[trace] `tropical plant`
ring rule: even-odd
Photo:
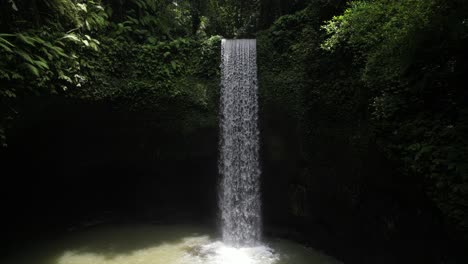
[[[404,164],[401,172],[410,177],[424,179],[426,190],[451,222],[461,230],[468,231],[468,215],[466,210],[468,203],[468,143],[465,138],[468,119],[466,114],[468,110],[462,98],[466,96],[461,77],[467,68],[466,51],[461,47],[468,44],[468,29],[466,22],[467,3],[458,0],[448,1],[433,0],[429,1],[406,0],[395,1],[378,0],[374,1],[353,1],[343,15],[336,16],[323,27],[328,35],[322,46],[326,50],[352,53],[354,65],[369,94],[368,105],[371,112],[373,127],[381,146],[391,158]]]

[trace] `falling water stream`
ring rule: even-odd
[[[220,126],[220,148],[219,171],[222,178],[220,186],[219,200],[222,222],[222,231],[223,241],[227,244],[235,246],[253,246],[259,242],[261,233],[261,209],[259,181],[260,171],[258,158],[259,148],[259,134],[257,122],[258,118],[256,48],[256,39],[245,39],[227,40],[223,39],[222,43],[221,86],[220,111],[221,115]]]

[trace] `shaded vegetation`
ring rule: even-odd
[[[281,17],[267,30],[257,35],[260,43],[259,68],[264,116],[273,115],[268,122],[285,122],[277,117],[279,113],[289,115],[292,138],[287,144],[295,145],[297,171],[290,182],[289,194],[291,215],[313,222],[324,222],[336,230],[357,219],[365,226],[363,230],[341,231],[351,236],[361,236],[368,232],[379,237],[373,244],[382,239],[405,247],[401,242],[406,233],[438,235],[433,226],[442,225],[451,236],[466,241],[468,213],[467,173],[466,108],[465,73],[467,69],[467,30],[466,17],[468,5],[462,1],[352,1],[346,5],[321,4],[319,0],[298,13]],[[273,147],[276,141],[266,140],[267,152],[281,151]],[[337,211],[329,211],[318,204],[317,200],[334,207]],[[268,126],[263,132],[264,136],[269,134]],[[441,257],[427,256],[430,261]],[[325,10],[340,10],[344,10],[329,13]],[[282,161],[290,159],[286,153]]]
[[[376,1],[370,2],[356,1],[340,16],[336,17],[324,26],[329,36],[322,46],[328,50],[345,49],[353,54],[353,61],[358,71],[358,76],[367,95],[370,125],[379,145],[391,159],[397,160],[402,163],[401,173],[412,178],[416,177],[422,180],[427,191],[450,221],[465,233],[468,227],[467,207],[468,203],[467,152],[466,130],[467,94],[464,88],[465,73],[468,65],[466,59],[467,53],[464,48],[468,42],[468,28],[466,24],[467,5],[460,1]]]

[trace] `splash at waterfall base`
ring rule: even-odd
[[[312,249],[290,241],[279,239],[265,239],[265,246],[243,247],[236,248],[227,245],[216,239],[217,235],[211,229],[197,226],[185,225],[116,225],[114,226],[98,226],[71,234],[61,239],[46,243],[38,244],[32,248],[24,248],[2,263],[9,264],[146,264],[307,264],[311,263],[320,264],[340,264],[337,261]]]

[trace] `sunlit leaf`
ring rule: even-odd
[[[80,43],[81,41],[81,40],[77,35],[73,33],[68,33],[70,34],[66,34],[63,38],[62,36],[62,39],[67,39],[72,41],[76,43]]]
[[[40,73],[39,75],[39,70],[34,66],[28,63],[26,63],[26,67],[29,69],[31,73],[37,77],[39,77]]]

